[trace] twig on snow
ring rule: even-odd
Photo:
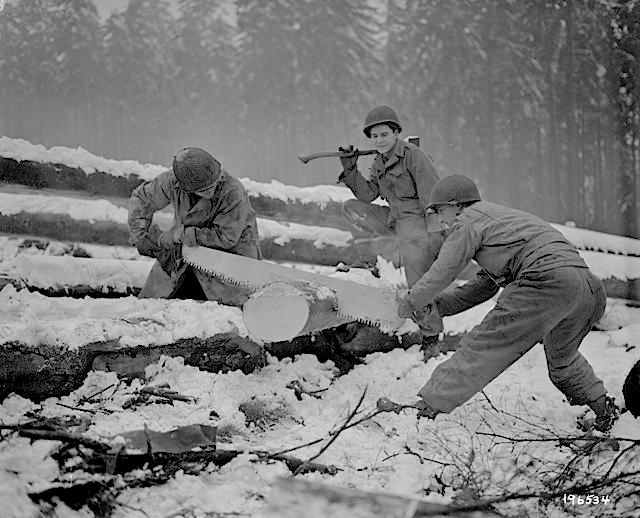
[[[293,476],[295,476],[301,472],[306,466],[308,464],[322,455],[331,445],[339,436],[344,430],[348,428],[350,422],[355,416],[364,400],[366,393],[366,386],[361,396],[353,411],[350,414],[341,427],[336,431],[328,442],[313,456],[306,461],[293,472]]]

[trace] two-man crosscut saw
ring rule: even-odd
[[[398,304],[395,291],[387,288],[373,287],[350,281],[295,269],[275,264],[200,246],[193,247],[183,246],[182,254],[186,262],[204,273],[230,283],[256,291],[271,283],[278,281],[306,282],[328,287],[335,293],[337,302],[337,314],[342,318],[380,327],[384,330],[394,330],[399,328],[406,320],[397,316]]]

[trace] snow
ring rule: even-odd
[[[113,373],[91,372],[82,387],[66,397],[51,398],[37,405],[15,395],[7,398],[0,408],[0,422],[18,422],[29,409],[40,408],[46,416],[83,414],[56,404],[79,405],[80,399],[116,383],[97,407],[110,411],[93,413],[86,436],[104,441],[126,431],[139,429],[168,430],[185,424],[211,424],[229,432],[228,443],[220,443],[218,448],[277,451],[327,436],[344,420],[366,388],[363,410],[372,411],[378,398],[384,396],[400,401],[410,401],[438,363],[450,356],[444,354],[425,363],[417,346],[407,349],[369,355],[363,365],[340,377],[331,362],[323,363],[308,355],[282,360],[270,359],[269,365],[254,373],[209,373],[184,365],[183,359],[164,357],[147,368],[145,383],[168,383],[173,390],[199,398],[196,402],[122,409],[122,402],[143,382],[119,383]],[[381,415],[345,431],[315,462],[337,465],[341,470],[334,476],[314,474],[300,475],[303,479],[412,497],[421,496],[432,502],[451,502],[452,491],[443,491],[439,481],[461,488],[463,473],[441,464],[460,463],[488,495],[502,487],[512,491],[542,488],[540,478],[545,466],[569,461],[575,453],[554,443],[532,442],[502,445],[487,433],[519,438],[575,434],[575,419],[584,413],[584,407],[570,407],[547,377],[543,349],[539,344],[465,405],[432,421],[416,419],[414,411]],[[280,462],[260,463],[248,452],[221,468],[211,466],[197,476],[180,472],[168,483],[155,487],[124,489],[117,498],[116,517],[132,516],[203,515],[218,513],[241,513],[260,517],[272,483],[289,473]],[[11,436],[0,443],[0,456],[15,467],[4,472],[5,484],[16,497],[14,505],[22,505],[18,517],[30,509],[28,499],[19,497],[34,488],[52,486],[60,476],[48,455],[56,443],[36,441],[30,446],[26,440]],[[630,365],[638,359],[640,343],[636,329],[622,335],[623,328],[617,332],[590,332],[581,349],[617,400],[622,401],[620,388]],[[281,409],[277,418],[263,426],[248,424],[239,406],[252,398]],[[627,413],[616,424],[611,435],[629,438],[640,438],[640,424]],[[326,389],[318,399],[304,394],[299,402],[287,385],[297,379],[308,390]],[[315,455],[322,443],[292,453],[302,459]],[[635,349],[622,345],[631,336]],[[640,308],[631,316],[638,322]],[[219,417],[210,417],[213,409]],[[24,460],[17,461],[18,451]]]
[[[577,247],[581,249],[599,251],[627,255],[640,256],[640,240],[632,238],[604,233],[586,229],[578,228],[574,226],[554,224],[552,225],[558,230],[570,241]]]
[[[35,255],[56,256],[67,255],[81,249],[93,258],[102,259],[144,260],[152,261],[152,259],[140,255],[134,247],[128,246],[119,246],[97,245],[89,243],[76,244],[64,243],[59,241],[39,238],[34,238],[30,236],[0,236],[0,271],[2,271],[2,264],[12,260],[19,256]]]
[[[612,277],[624,280],[640,278],[640,258],[631,255],[640,256],[640,240],[611,235],[564,226],[556,226],[577,246],[588,265],[600,278],[608,278]],[[57,214],[66,215],[79,221],[108,221],[120,224],[127,224],[127,210],[107,200],[94,200],[57,196],[26,194],[0,193],[0,213],[7,215],[17,214],[21,212]],[[259,234],[265,239],[273,239],[276,244],[285,246],[294,239],[311,240],[314,246],[321,249],[327,246],[348,247],[352,238],[349,232],[334,228],[293,223],[284,223],[264,218],[257,218]],[[155,219],[161,228],[168,228],[171,224],[171,215],[164,213],[157,213]],[[632,254],[619,256],[592,251],[603,250],[620,254]],[[603,245],[597,244],[602,240]]]
[[[31,161],[43,163],[63,164],[73,168],[79,168],[89,174],[99,171],[118,177],[128,177],[134,174],[144,180],[150,180],[169,168],[161,165],[141,164],[133,160],[114,160],[95,155],[80,147],[74,149],[61,146],[56,146],[48,149],[41,145],[34,144],[22,139],[15,139],[0,135],[0,156],[18,161]],[[260,195],[288,202],[298,202],[303,204],[314,203],[324,207],[329,202],[342,202],[353,197],[351,192],[347,187],[335,185],[323,185],[308,187],[299,187],[283,184],[275,180],[268,183],[257,182],[245,177],[240,179],[250,195],[255,197]],[[376,203],[385,204],[381,200]]]
[[[72,286],[85,286],[105,292],[114,291],[123,293],[132,288],[142,288],[153,264],[153,261],[83,258],[64,256],[26,255],[4,263],[0,262],[0,270],[11,278],[34,287],[60,289]]]
[[[226,332],[247,336],[240,309],[220,305],[215,302],[199,302],[188,300],[139,299],[134,297],[111,299],[93,299],[51,298],[24,290],[17,290],[11,285],[7,285],[0,292],[0,344],[19,342],[29,345],[49,344],[74,349],[91,342],[114,341],[123,347],[170,344],[185,338],[205,338]]]
[[[107,200],[79,199],[81,198],[35,194],[22,194],[0,193],[0,213],[7,215],[13,215],[21,213],[46,213],[66,215],[76,220],[93,222],[100,221],[106,221],[126,224],[128,213],[126,208],[119,207]]]
[[[28,194],[0,193],[0,214],[11,215],[22,213],[40,213],[65,215],[79,221],[88,221],[92,223],[99,221],[127,225],[128,210],[118,206],[107,200],[96,200],[71,197]],[[348,247],[352,237],[349,232],[334,228],[299,224],[295,223],[283,223],[263,218],[257,218],[258,231],[261,237],[266,239],[273,238],[275,243],[283,247],[293,239],[311,239],[316,247],[321,249],[329,244],[338,247]],[[159,212],[154,215],[154,220],[162,228],[169,228],[171,224],[171,216],[163,212]]]
[[[329,245],[337,247],[345,247],[349,246],[352,239],[351,233],[343,230],[333,228],[293,223],[284,223],[262,218],[257,218],[258,231],[261,239],[274,239],[274,243],[280,246],[285,246],[293,239],[308,240],[312,240],[315,247],[321,249]]]
[[[273,179],[270,183],[257,182],[247,178],[242,178],[241,181],[251,196],[257,196],[259,195],[287,202],[296,202],[304,204],[312,203],[319,205],[322,209],[330,202],[334,202],[341,203],[349,199],[354,198],[352,192],[346,187],[334,185],[322,185],[307,187],[298,187],[284,184]]]
[[[5,136],[0,136],[0,156],[18,161],[30,161],[44,163],[61,164],[69,167],[82,169],[86,173],[102,172],[119,177],[128,177],[135,174],[142,179],[150,180],[168,168],[159,165],[147,164],[142,164],[134,160],[121,160],[107,159],[93,154],[81,147],[71,148],[60,146],[56,146],[48,149],[39,144],[33,144],[27,140],[10,138]]]

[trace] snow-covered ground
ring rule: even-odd
[[[436,365],[449,356],[445,354],[424,363],[417,345],[409,349],[369,355],[365,364],[340,377],[331,362],[323,363],[306,354],[293,360],[271,360],[268,366],[250,375],[237,372],[216,375],[185,366],[181,358],[164,358],[147,368],[145,383],[168,384],[175,391],[198,398],[197,403],[175,402],[173,406],[156,404],[124,409],[123,404],[143,381],[119,382],[114,373],[90,372],[83,386],[70,395],[36,404],[15,395],[7,397],[0,408],[0,423],[23,423],[29,410],[48,417],[73,415],[90,419],[86,437],[111,441],[124,432],[143,429],[164,431],[189,424],[209,424],[227,432],[229,442],[218,447],[229,449],[279,451],[327,436],[346,419],[365,390],[363,412],[374,410],[376,400],[383,396],[400,401],[411,401]],[[570,407],[548,379],[542,347],[538,345],[464,406],[433,421],[417,420],[413,411],[396,414],[380,414],[340,434],[339,438],[315,461],[339,467],[337,475],[304,474],[301,478],[343,486],[387,492],[439,502],[450,502],[454,496],[471,490],[487,498],[507,492],[548,492],[544,484],[556,468],[575,456],[570,448],[535,438],[576,435],[575,420],[585,412],[584,407]],[[245,454],[221,468],[211,466],[198,475],[179,473],[163,486],[121,490],[114,516],[203,516],[221,513],[260,516],[272,482],[289,473],[281,462],[257,463],[255,455]],[[49,441],[33,441],[12,436],[0,441],[0,500],[8,516],[37,516],[37,509],[26,493],[91,477],[84,472],[61,475],[51,456],[57,443]],[[631,365],[640,357],[640,309],[625,307],[621,301],[610,301],[611,308],[602,325],[611,329],[589,333],[581,349],[618,402],[622,401],[621,384]],[[232,325],[242,329],[236,311],[205,302],[199,314],[196,303],[181,301],[145,301],[158,307],[138,308],[128,299],[116,310],[123,316],[161,315],[161,320],[171,322],[174,328],[209,326],[204,332],[214,332],[214,327]],[[40,327],[60,336],[53,323],[81,319],[70,310],[72,303],[84,318],[99,306],[92,301],[90,310],[82,307],[82,301],[64,302],[60,310],[44,306],[43,297],[10,290],[1,297],[17,312],[32,312],[35,318],[49,315]],[[612,436],[640,440],[640,423],[626,412],[612,430]],[[266,412],[263,424],[249,425],[239,406],[252,399],[261,403]],[[620,453],[607,450],[592,454],[589,466],[576,464],[576,479]],[[304,394],[300,402],[286,385],[298,380],[306,390],[325,390],[316,398]],[[460,330],[481,319],[488,307],[471,309],[461,320]],[[559,510],[549,516],[570,516],[574,510],[558,497],[552,503]],[[87,405],[80,399],[113,385],[97,403]],[[90,516],[87,508],[75,512],[60,503],[59,516]],[[294,452],[300,458],[309,458],[321,448],[322,443]],[[70,345],[78,334],[92,335],[92,330],[69,329]],[[614,516],[638,516],[621,511],[632,504],[624,499]],[[612,506],[590,509],[595,515],[604,515]],[[93,409],[94,413],[72,410],[59,404]],[[106,302],[101,311],[114,311],[115,302]],[[14,330],[25,339],[29,330]],[[513,514],[516,503],[505,506]],[[216,314],[216,324],[206,321]],[[123,327],[113,332],[127,335]],[[531,437],[532,442],[514,442]],[[637,454],[630,462],[640,462]],[[6,333],[6,320],[0,327]],[[146,340],[138,335],[132,341]]]

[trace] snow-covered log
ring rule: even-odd
[[[38,400],[48,397],[66,395],[81,386],[89,370],[113,371],[124,377],[142,377],[146,366],[157,361],[162,356],[182,356],[186,364],[196,366],[202,370],[214,372],[225,372],[238,369],[248,373],[265,364],[264,353],[261,347],[247,338],[233,333],[221,333],[204,339],[196,338],[183,339],[170,344],[149,346],[125,346],[115,340],[94,342],[72,349],[55,343],[27,344],[15,341],[0,345],[0,401],[12,392],[31,399]]]
[[[314,285],[306,282],[289,282],[280,281],[271,283],[252,294],[243,306],[243,319],[250,335],[264,342],[288,341],[298,336],[307,335],[323,329],[332,328],[349,321],[340,317],[336,311],[337,305],[335,293],[327,287]]]
[[[32,213],[23,211],[15,214],[4,214],[0,205],[0,232],[11,234],[29,235],[65,241],[75,241],[106,245],[127,246],[129,242],[129,233],[127,224],[110,221],[93,221],[74,219],[66,214],[40,212]],[[351,264],[369,261],[375,264],[376,254],[385,255],[389,248],[383,246],[378,242],[354,244],[335,245],[320,241],[310,231],[306,238],[301,236],[303,229],[296,233],[299,237],[291,238],[286,232],[288,226],[272,222],[265,232],[261,232],[261,246],[264,258],[284,261],[305,262],[323,265],[336,265],[341,262]],[[278,233],[275,225],[282,227],[282,233]],[[259,224],[259,229],[265,226]]]
[[[120,297],[138,294],[142,288],[153,264],[153,261],[71,257],[67,256],[22,255],[4,263],[0,267],[5,275],[15,287],[27,289],[51,296],[92,297]]]
[[[343,518],[351,518],[355,516],[362,518],[376,518],[382,516],[389,518],[441,516],[454,516],[462,518],[491,518],[501,516],[490,511],[475,510],[466,512],[461,510],[456,511],[451,505],[433,503],[377,491],[368,491],[313,482],[291,477],[278,480],[271,488],[265,509],[262,515],[266,518],[296,518],[304,516]]]
[[[79,167],[71,167],[61,163],[39,162],[28,160],[19,161],[11,158],[6,158],[0,155],[0,182],[23,185],[34,188],[45,188],[68,191],[75,191],[108,197],[128,199],[133,189],[145,180],[134,173],[127,176],[110,174],[102,171],[87,172]],[[252,204],[258,215],[305,224],[311,224],[321,221],[327,226],[345,229],[349,228],[342,214],[342,202],[335,200],[321,202],[305,201],[298,199],[282,199],[270,196],[267,194],[269,184],[263,184],[246,179],[242,179],[249,193]]]

